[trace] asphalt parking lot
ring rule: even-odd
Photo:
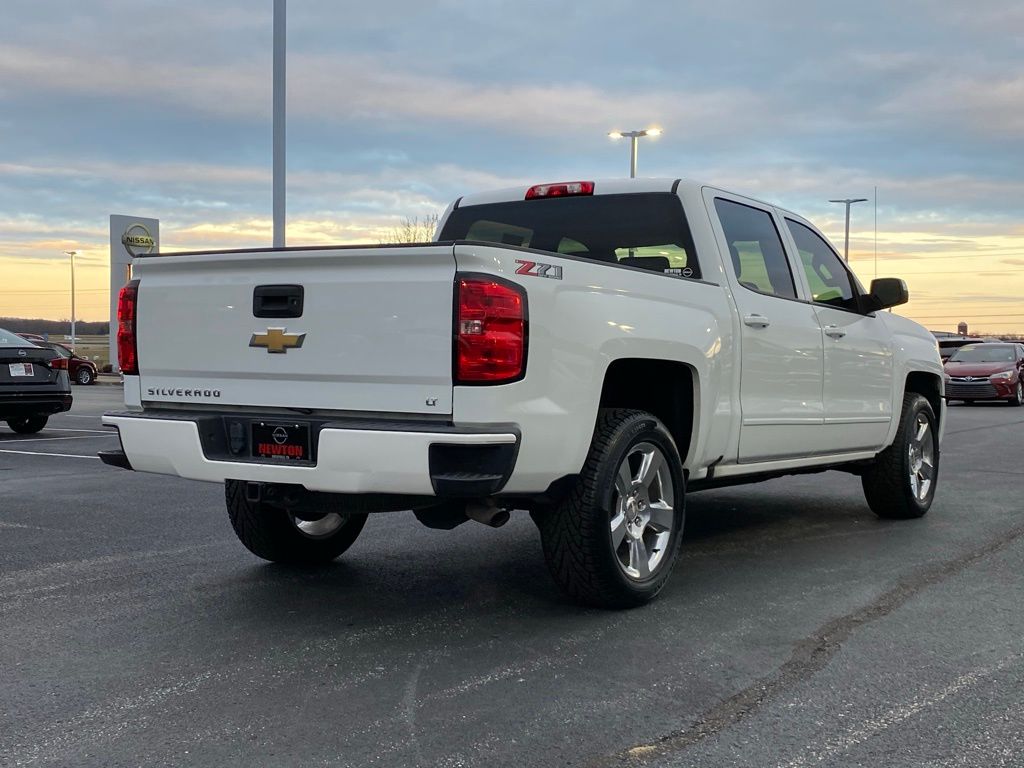
[[[525,514],[498,531],[470,522],[451,532],[427,530],[407,512],[373,516],[353,550],[332,566],[305,571],[264,564],[244,550],[229,528],[220,487],[116,470],[92,457],[118,441],[100,425],[99,414],[119,405],[119,387],[75,388],[75,408],[37,436],[21,437],[0,426],[0,766],[314,765],[335,766],[1024,766],[1024,410],[1000,405],[950,408],[937,503],[923,520],[881,522],[866,508],[857,478],[834,472],[691,495],[682,560],[662,598],[644,609],[615,613],[581,609],[560,599],[547,576],[535,530]]]

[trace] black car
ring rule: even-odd
[[[65,361],[51,349],[41,348],[11,332],[0,328],[0,420],[5,420],[11,429],[18,433],[25,434],[38,432],[45,426],[51,414],[69,410],[73,402]]]

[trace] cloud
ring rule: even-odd
[[[778,113],[766,95],[745,87],[692,90],[612,89],[577,81],[518,84],[494,82],[475,82],[452,76],[428,75],[389,65],[378,57],[362,55],[298,53],[289,57],[289,113],[293,118],[327,120],[337,123],[369,120],[383,130],[417,120],[485,127],[503,132],[535,136],[570,131],[598,136],[635,115],[644,115],[647,122],[672,124],[679,138],[746,132],[752,119],[762,127],[777,121]],[[174,108],[184,107],[205,115],[246,119],[268,118],[270,87],[265,62],[234,61],[213,66],[177,61],[172,67],[163,61],[111,53],[73,53],[11,45],[0,49],[0,81],[7,82],[9,91],[74,93]]]

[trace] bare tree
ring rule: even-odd
[[[384,239],[380,241],[381,245],[393,244],[430,242],[433,238],[439,219],[438,213],[426,215],[422,220],[418,216],[412,218],[406,217],[401,224],[397,225],[390,230]]]

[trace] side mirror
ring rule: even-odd
[[[909,293],[905,282],[898,278],[877,278],[871,282],[870,291],[868,295],[864,297],[866,311],[875,311],[907,303],[909,299]]]

